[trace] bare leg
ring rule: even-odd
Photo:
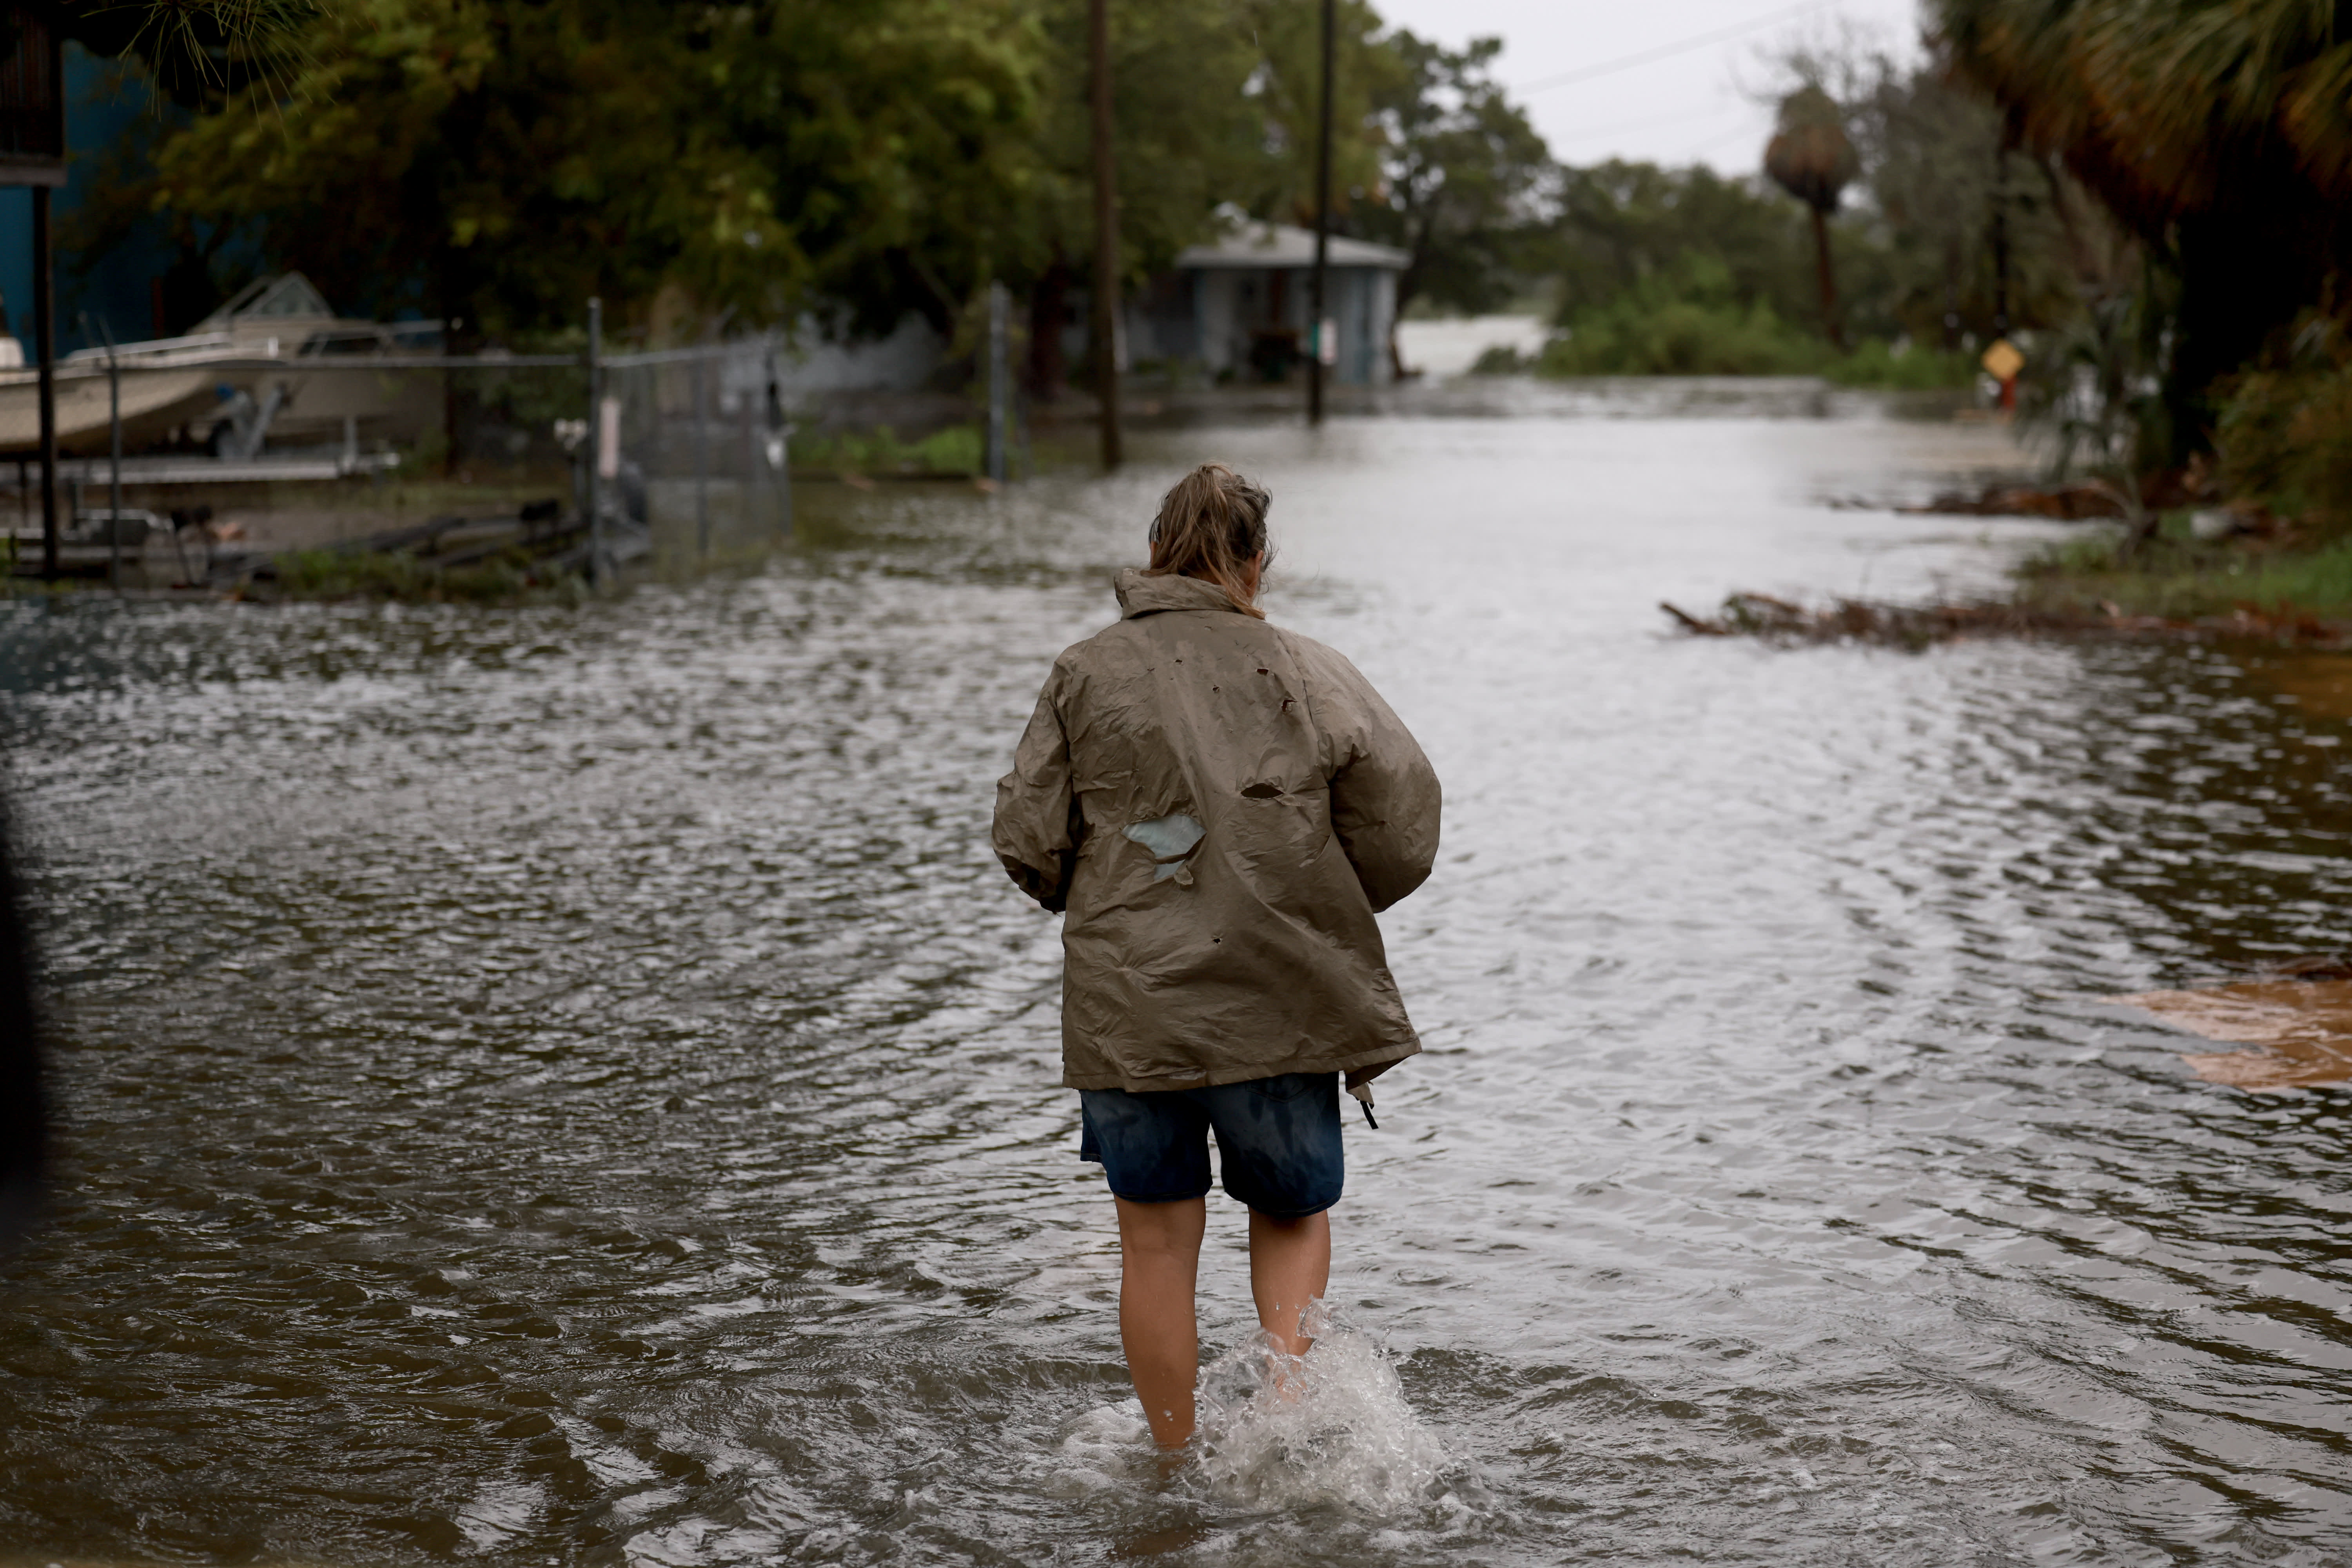
[[[1301,1315],[1311,1300],[1322,1297],[1328,1288],[1330,1266],[1330,1234],[1328,1211],[1300,1219],[1277,1219],[1252,1210],[1249,1224],[1252,1289],[1262,1327],[1286,1354],[1304,1355],[1312,1342],[1299,1333]]]
[[[1198,1351],[1195,1292],[1199,1258],[1205,1226],[1205,1198],[1145,1205],[1116,1198],[1122,1253],[1120,1327],[1130,1373],[1157,1445],[1165,1450],[1181,1447],[1194,1433]]]

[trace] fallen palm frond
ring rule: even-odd
[[[2057,521],[2102,521],[2124,518],[2127,508],[2110,485],[2099,479],[2049,486],[1990,485],[1974,496],[1958,490],[1940,493],[1925,505],[1895,509],[1907,514],[2041,517]]]
[[[2352,623],[2323,621],[2305,614],[2269,612],[2250,605],[2238,606],[2230,616],[2188,619],[2131,615],[2109,603],[2092,610],[1989,601],[1910,605],[1842,598],[1814,607],[1753,592],[1727,596],[1720,612],[1712,618],[1694,616],[1667,602],[1659,606],[1684,630],[1696,636],[1756,637],[1782,642],[1864,642],[1913,648],[1976,637],[2124,637],[2174,639],[2231,638],[2339,646],[2352,643]]]

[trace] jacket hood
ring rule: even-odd
[[[1204,610],[1238,614],[1233,600],[1223,588],[1203,580],[1173,574],[1153,575],[1137,568],[1122,569],[1114,579],[1114,589],[1125,619],[1165,611]]]

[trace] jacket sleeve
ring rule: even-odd
[[[996,853],[1014,882],[1051,913],[1066,910],[1084,825],[1073,787],[1072,763],[1056,700],[1062,680],[1058,668],[1045,688],[1015,752],[1013,770],[998,781],[992,841]]]
[[[1439,842],[1442,790],[1433,770],[1412,733],[1352,664],[1332,650],[1316,645],[1301,663],[1314,684],[1313,706],[1328,772],[1331,820],[1335,833],[1375,912],[1387,909],[1419,888],[1433,869]]]

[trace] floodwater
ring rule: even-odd
[[[1537,1564],[2341,1563],[2352,1536],[2352,1108],[2340,1089],[2256,1093],[2200,1080],[2180,1058],[2204,1043],[2104,998],[2206,983],[2344,941],[2347,719],[2221,649],[1981,641],[1917,654],[1674,637],[1654,603],[1708,608],[1727,590],[1906,593],[1982,582],[2035,530],[1885,510],[2017,462],[1996,431],[1877,417],[1866,400],[1661,388],[1496,391],[1332,426],[1163,431],[1118,479],[1041,479],[1003,495],[809,493],[804,543],[755,574],[644,588],[584,609],[7,605],[1,713],[59,1003],[68,1142],[55,1228],[0,1276],[0,1558],[193,1563]],[[1206,455],[1263,475],[1283,556],[1273,615],[1350,654],[1420,735],[1449,790],[1441,865],[1382,924],[1428,1052],[1382,1079],[1381,1130],[1350,1124],[1330,1329],[1287,1401],[1258,1388],[1237,1209],[1213,1197],[1202,1309],[1215,1453],[1167,1483],[1150,1467],[1117,1351],[1112,1216],[1055,1071],[1056,923],[1021,899],[985,849],[992,787],[1054,652],[1103,624],[1159,489]]]

